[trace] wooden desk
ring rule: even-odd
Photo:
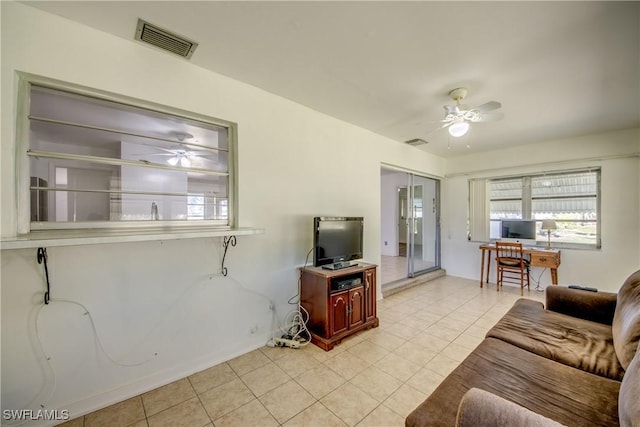
[[[523,247],[523,253],[530,255],[530,266],[542,267],[546,267],[550,269],[552,282],[553,285],[557,285],[558,281],[557,270],[561,262],[561,254],[559,249],[547,249],[535,247]],[[491,257],[491,252],[496,250],[495,244],[483,244],[479,247],[482,252],[480,286],[482,288],[484,282],[488,283],[490,273]],[[488,251],[487,263],[486,264],[487,273],[485,278],[484,274],[485,254]]]

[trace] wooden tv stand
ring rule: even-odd
[[[301,304],[309,314],[307,326],[312,336],[312,342],[327,351],[331,349],[345,338],[361,330],[379,326],[376,309],[376,265],[363,263],[358,263],[358,265],[337,270],[327,270],[320,267],[310,267],[301,269]]]

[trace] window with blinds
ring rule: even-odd
[[[27,231],[42,229],[136,227],[144,226],[178,227],[187,226],[228,227],[232,226],[233,186],[233,126],[223,121],[184,112],[176,112],[166,107],[148,108],[114,96],[102,96],[91,93],[29,82],[22,127],[25,136],[23,145],[28,159],[28,206],[22,206],[23,215],[30,218]]]
[[[470,180],[470,236],[472,240],[484,241],[500,238],[500,221],[507,219],[532,219],[537,221],[537,239],[541,244],[547,242],[550,236],[551,243],[559,247],[600,247],[599,201],[600,197],[600,169],[583,170],[504,178]],[[542,220],[555,219],[556,229],[548,231],[541,228]],[[488,204],[488,209],[482,206]]]

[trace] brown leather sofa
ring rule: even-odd
[[[510,310],[487,334],[484,340],[440,385],[435,391],[406,418],[405,425],[409,427],[426,426],[600,426],[626,426],[640,427],[640,352],[638,348],[640,337],[640,269],[627,279],[618,293],[592,292],[555,286],[547,287],[545,304],[527,299],[519,299]]]

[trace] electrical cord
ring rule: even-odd
[[[540,287],[540,280],[543,274],[547,269],[547,267],[545,267],[542,271],[538,277],[538,279],[533,279],[536,284],[535,291],[540,292],[544,292],[545,290],[544,288]]]
[[[45,351],[41,334],[40,325],[40,317],[42,313],[42,309],[51,305],[50,303],[63,303],[75,305],[79,307],[85,312],[82,314],[88,316],[96,345],[99,350],[112,364],[123,367],[131,367],[140,366],[149,362],[153,358],[134,363],[124,363],[117,360],[107,351],[103,343],[91,313],[84,305],[78,302],[70,300],[53,298],[48,298],[47,302],[40,304],[36,310],[34,322],[35,343],[38,351],[40,353],[38,358],[41,362],[41,366],[44,372],[44,381],[40,390],[25,408],[32,408],[36,406],[40,409],[44,409],[53,396],[57,387],[57,376],[51,361],[52,357]],[[6,423],[7,426],[19,426],[25,424],[28,420],[15,421]],[[51,380],[48,385],[47,377]],[[156,352],[153,356],[157,356]]]
[[[279,327],[274,333],[271,341],[266,345],[276,346],[276,334],[281,334],[280,338],[296,341],[299,347],[305,346],[311,342],[311,334],[306,325],[309,319],[309,314],[300,303],[301,290],[302,270],[307,267],[310,255],[313,250],[313,248],[308,251],[303,268],[299,273],[297,293],[288,300],[288,304],[297,306],[297,307],[288,313],[284,320],[284,326]]]

